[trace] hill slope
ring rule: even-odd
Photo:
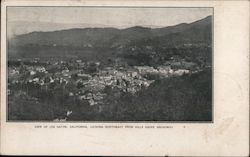
[[[55,56],[61,55],[62,57],[66,55],[83,56],[87,54],[91,54],[93,55],[107,52],[111,55],[118,52],[125,53],[133,47],[142,47],[150,46],[156,49],[164,47],[176,47],[177,45],[202,43],[207,45],[211,45],[212,27],[212,20],[211,16],[192,23],[188,24],[185,23],[174,26],[153,29],[151,28],[137,26],[125,29],[107,28],[80,28],[57,31],[45,32],[34,32],[16,36],[9,41],[9,57],[32,57]]]

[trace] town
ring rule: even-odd
[[[133,95],[140,91],[148,88],[154,81],[170,77],[176,77],[195,73],[201,71],[201,67],[194,63],[190,62],[173,60],[172,62],[166,62],[166,64],[155,67],[149,66],[134,66],[113,64],[108,66],[104,66],[99,62],[85,62],[79,59],[68,61],[54,59],[44,62],[37,58],[32,59],[18,59],[9,61],[8,74],[8,90],[9,102],[13,98],[19,98],[22,94],[22,99],[26,99],[26,101],[34,102],[38,103],[43,102],[45,98],[41,96],[41,92],[57,94],[55,92],[63,92],[63,97],[71,98],[72,100],[87,104],[90,106],[99,105],[103,104],[108,94],[108,90],[116,91],[115,96],[119,97],[121,92],[124,93],[129,93]],[[59,118],[55,118],[55,120],[64,120],[72,114],[70,107],[64,114],[64,117]]]

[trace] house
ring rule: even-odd
[[[35,78],[34,77],[33,82],[38,83],[39,82],[39,78]]]
[[[157,69],[152,68],[154,67],[146,66],[135,66],[135,67],[138,71],[140,74],[153,73],[157,73],[158,72]]]
[[[87,80],[91,78],[91,75],[82,73],[78,73],[77,76],[83,79]]]
[[[35,75],[37,73],[35,71],[31,70],[30,73],[30,75]]]
[[[83,61],[81,60],[76,60],[77,63],[81,63]]]
[[[191,71],[184,69],[179,69],[175,71],[174,70],[174,75],[180,76],[184,74],[187,74]]]
[[[170,70],[171,70],[171,66],[161,66],[157,67],[157,68],[159,72],[159,73],[164,74],[169,74]]]
[[[53,83],[54,81],[55,80],[51,77],[48,79],[50,79],[50,83]]]
[[[46,71],[45,67],[37,67],[35,70],[39,72],[45,72]]]

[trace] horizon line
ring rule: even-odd
[[[159,29],[164,28],[171,27],[183,24],[189,24],[200,21],[213,16],[214,15],[207,15],[209,16],[205,16],[205,17],[192,22],[186,23],[187,22],[182,22],[177,24],[165,26],[149,25],[139,25],[121,26],[116,26],[101,24],[93,24],[98,26],[77,27],[68,28],[64,29],[62,27],[62,29],[47,31],[40,31],[38,30],[20,34],[16,34],[13,36],[16,36],[28,34],[34,33],[51,32],[64,31],[68,30],[77,29],[102,29],[107,28],[120,30],[124,30],[136,27],[139,27],[147,29]],[[9,21],[6,23],[13,22],[35,22],[57,24],[74,25],[78,24],[79,25],[83,24],[87,25],[91,25],[92,24],[84,23],[60,23],[56,22],[42,21],[26,21],[22,20],[18,21],[19,20],[15,21]],[[99,26],[102,25],[104,26]],[[153,26],[155,27],[150,27]]]

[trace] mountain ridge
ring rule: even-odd
[[[154,47],[156,49],[161,49],[164,47],[175,47],[179,45],[188,44],[203,43],[211,45],[212,27],[212,17],[209,16],[205,18],[191,23],[183,23],[173,26],[158,28],[151,28],[140,26],[134,26],[129,28],[121,29],[111,27],[105,28],[75,28],[63,30],[47,32],[33,32],[26,34],[16,36],[9,41],[9,52],[10,56],[36,56],[36,54],[43,55],[50,53],[49,55],[61,53],[63,55],[77,53],[83,56],[87,53],[99,55],[99,53],[111,51],[113,52],[128,51],[133,47],[139,47],[143,49],[148,46]]]
[[[212,16],[210,16],[212,15],[208,16],[202,19],[195,21],[191,23],[182,23],[174,25],[164,27],[156,26],[152,27],[146,26],[142,26],[138,25],[130,27],[123,28],[119,28],[103,25],[102,27],[100,23],[97,27],[86,27],[82,28],[78,27],[65,29],[58,30],[44,31],[34,31],[22,34],[16,35],[17,36],[25,35],[27,34],[31,34],[36,32],[37,33],[42,33],[51,32],[49,33],[56,32],[70,30],[78,29],[78,30],[95,29],[108,29],[125,30],[137,28],[142,29],[160,30],[167,28],[177,27],[184,26],[195,23],[207,20],[211,20]],[[87,25],[89,24],[80,23],[79,24],[80,25]],[[78,24],[66,24],[67,25],[78,25]],[[42,22],[45,23],[50,23],[48,22]],[[54,23],[57,24],[62,24],[60,23]],[[158,27],[156,28],[153,27]]]

